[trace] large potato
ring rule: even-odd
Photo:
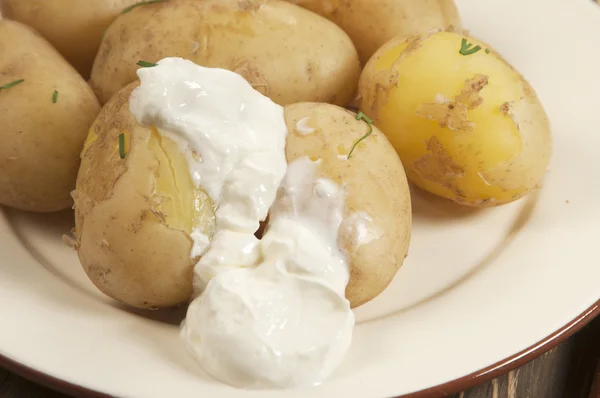
[[[344,220],[340,228],[339,247],[345,251],[351,268],[351,278],[346,290],[346,296],[352,307],[357,307],[373,299],[387,287],[402,264],[408,250],[411,234],[411,204],[406,176],[399,158],[385,136],[374,127],[372,134],[357,146],[349,159],[347,157],[353,145],[370,130],[366,122],[357,120],[354,113],[329,104],[301,103],[285,107],[285,115],[289,133],[287,138],[286,155],[289,163],[300,157],[308,156],[315,161],[320,160],[319,175],[344,186],[346,193]]]
[[[360,80],[360,107],[390,139],[400,156],[410,180],[425,190],[463,204],[477,207],[499,205],[519,199],[537,187],[545,174],[551,156],[552,142],[548,118],[534,90],[522,76],[486,44],[474,38],[450,32],[438,32],[406,39],[399,38],[390,42],[376,53],[366,66]]]
[[[333,23],[297,6],[276,0],[172,0],[138,6],[130,12],[120,16],[110,27],[102,43],[92,71],[91,84],[101,102],[105,102],[120,88],[136,79],[137,61],[156,62],[166,57],[182,57],[203,66],[225,68],[241,74],[258,90],[276,102],[283,105],[301,101],[318,101],[345,105],[352,100],[356,92],[360,70],[358,55],[349,37]]]
[[[30,28],[13,21],[0,20],[0,203],[20,209],[39,212],[48,212],[61,210],[72,206],[70,194],[75,185],[80,153],[87,131],[101,109],[91,89],[76,71],[41,37]]]
[[[10,0],[0,0],[0,8],[6,18],[15,20],[33,27],[45,38],[85,77],[89,76],[104,31],[125,8],[139,2],[139,0]]]
[[[460,18],[453,0],[287,0],[317,13],[333,21],[345,31],[350,36],[357,48],[362,64],[366,63],[375,52],[392,38],[400,36],[404,38],[418,34],[425,33],[433,29],[445,29],[451,26],[458,28],[461,24]]]
[[[192,247],[191,232],[195,227],[208,236],[213,236],[215,219],[212,202],[204,192],[195,188],[190,175],[186,159],[174,142],[160,135],[156,129],[140,126],[129,110],[129,97],[137,82],[124,88],[105,106],[92,127],[84,149],[75,193],[76,233],[78,257],[87,274],[97,287],[107,295],[129,305],[140,308],[155,308],[171,306],[186,302],[192,295],[193,267],[198,260],[190,257]]]

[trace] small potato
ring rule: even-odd
[[[462,25],[454,0],[286,0],[308,9],[333,21],[349,35],[357,48],[361,61],[364,65],[375,52],[392,38],[400,36],[405,38],[415,35],[425,33],[433,29],[445,29],[451,26],[458,28]]]
[[[100,106],[89,86],[50,44],[31,29],[14,21],[0,20],[0,204],[35,212],[51,212],[66,209],[73,204],[70,194],[74,187],[80,160],[79,155],[89,128],[100,110]]]
[[[192,246],[191,233],[195,228],[211,238],[214,231],[215,218],[212,201],[203,191],[196,189],[191,179],[186,159],[174,142],[160,135],[156,129],[140,126],[129,110],[129,97],[137,82],[120,91],[103,109],[92,127],[84,148],[75,194],[76,235],[78,256],[85,271],[94,284],[107,295],[133,307],[150,309],[173,306],[188,301],[192,295],[193,267],[198,260],[190,257]]]
[[[171,0],[138,6],[130,12],[118,17],[108,30],[102,43],[92,71],[91,84],[101,102],[105,103],[116,91],[136,79],[137,62],[141,60],[153,63],[167,57],[181,57],[203,66],[229,69],[243,76],[256,89],[281,105],[302,101],[317,101],[346,105],[353,99],[356,93],[360,70],[357,52],[349,37],[333,23],[313,13],[286,2],[274,0]]]
[[[544,177],[551,156],[552,144],[549,121],[536,93],[526,80],[499,55],[486,44],[472,37],[450,32],[438,32],[432,34],[394,40],[379,50],[366,66],[360,80],[360,109],[370,116],[391,141],[401,158],[410,181],[430,192],[465,205],[481,207],[505,204],[517,200],[536,188]]]
[[[349,159],[347,158],[352,146],[370,130],[366,122],[357,120],[354,113],[329,104],[301,103],[285,107],[285,115],[288,131],[286,154],[288,162],[306,156],[319,163],[320,175],[344,186],[346,193],[344,220],[340,226],[339,247],[346,253],[351,269],[350,281],[345,293],[352,307],[358,307],[379,295],[390,283],[406,257],[411,237],[411,205],[408,185],[402,165],[392,146],[381,132],[373,127],[373,133],[357,146]]]
[[[0,7],[6,19],[12,19],[33,27],[57,49],[85,78],[89,77],[90,71],[105,30],[125,8],[139,2],[141,0],[0,0]]]

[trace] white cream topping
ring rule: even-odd
[[[357,212],[350,215],[344,220],[340,228],[341,233],[347,240],[347,241],[352,243],[353,247],[359,247],[370,243],[379,239],[383,236],[384,231],[374,223],[373,219],[365,212],[361,211],[362,212]]]
[[[345,257],[336,246],[344,205],[344,190],[332,181],[315,177],[318,164],[303,157],[286,166],[285,151],[286,127],[282,108],[255,90],[239,75],[225,70],[205,68],[179,58],[168,58],[159,62],[158,66],[138,70],[141,84],[131,95],[131,111],[141,124],[156,126],[160,133],[178,140],[187,157],[194,182],[208,193],[216,207],[216,231],[212,240],[196,231],[192,235],[195,244],[191,256],[203,254],[195,269],[195,289],[198,295],[189,308],[182,330],[182,339],[207,372],[217,379],[238,387],[293,387],[319,384],[330,375],[342,360],[350,344],[355,319],[344,293],[350,276]],[[253,235],[265,218],[271,208],[269,227],[261,241]]]
[[[206,290],[191,304],[182,334],[189,347],[210,374],[221,380],[238,387],[272,387],[308,386],[318,384],[330,375],[342,360],[351,342],[354,319],[349,303],[345,298],[345,289],[349,279],[348,266],[336,243],[344,202],[344,191],[332,181],[313,178],[316,165],[306,157],[290,164],[278,198],[274,206],[267,231],[261,241],[252,236],[232,238],[232,245],[209,250],[215,257],[203,257],[196,268],[198,279],[204,282],[216,271],[216,275],[206,284]],[[245,257],[235,254],[245,251]]]
[[[296,125],[296,130],[299,134],[304,135],[308,135],[314,133],[315,129],[314,128],[310,126],[310,117],[308,116],[299,120]]]

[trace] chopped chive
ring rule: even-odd
[[[57,90],[54,90],[52,97],[52,103],[57,103],[58,97],[59,94]]]
[[[137,62],[137,65],[143,67],[154,67],[158,65],[156,63],[152,63],[140,60],[140,61]]]
[[[148,0],[146,1],[142,1],[140,2],[127,7],[121,12],[121,14],[125,14],[129,12],[135,8],[141,6],[155,3],[164,2],[168,0]]]
[[[359,111],[356,116],[356,119],[365,121],[368,125],[369,127],[369,131],[363,136],[358,140],[355,142],[348,155],[347,159],[350,159],[351,156],[358,144],[366,139],[372,134],[373,130],[373,121],[363,113],[364,112]]]
[[[469,43],[468,43],[466,38],[463,38],[461,44],[461,48],[459,52],[460,54],[465,56],[473,54],[481,50],[481,47],[478,45],[474,47],[473,48],[473,44]]]
[[[125,137],[123,133],[122,132],[119,136],[119,150],[120,158],[123,159],[125,158]]]
[[[2,86],[0,86],[0,90],[6,90],[23,82],[24,82],[24,79],[20,79],[6,84]]]
[[[490,54],[491,52],[492,51],[488,48],[485,49],[486,54]]]

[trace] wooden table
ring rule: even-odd
[[[554,349],[520,368],[512,371],[489,382],[484,383],[469,390],[455,395],[451,398],[600,398],[600,318],[598,318],[565,342]],[[47,389],[25,380],[0,368],[0,398],[68,398],[67,396]]]

